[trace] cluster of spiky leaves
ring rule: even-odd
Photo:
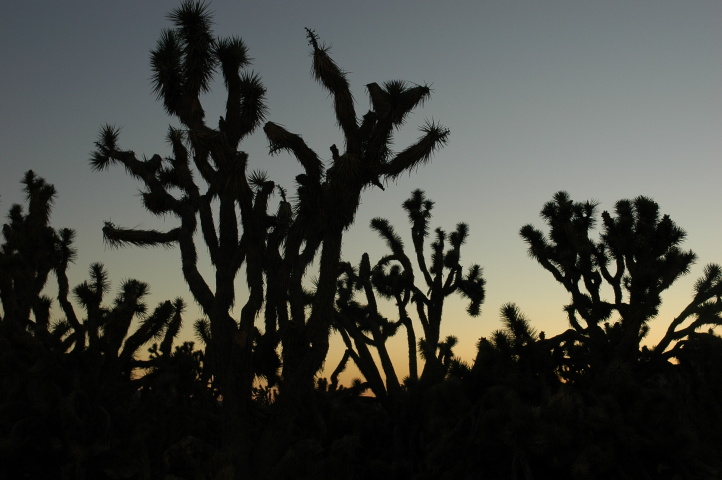
[[[391,180],[429,160],[435,151],[447,142],[449,131],[435,122],[428,122],[422,128],[423,136],[415,143],[395,154],[391,151],[393,131],[401,127],[409,114],[431,95],[431,90],[425,86],[414,86],[402,81],[385,82],[383,86],[373,83],[366,85],[372,108],[361,119],[357,118],[353,100],[346,74],[329,55],[329,48],[321,44],[315,32],[307,29],[307,34],[313,50],[313,75],[333,96],[336,118],[344,137],[345,152],[341,152],[335,145],[331,146],[332,158],[331,166],[325,171],[317,154],[308,148],[300,136],[291,133],[275,123],[269,123],[263,128],[269,140],[271,152],[287,151],[293,154],[305,169],[305,173],[297,178],[299,185],[299,195],[312,196],[340,205],[336,210],[346,210],[333,215],[330,219],[346,229],[353,220],[360,191],[367,186],[375,185],[383,188],[381,181]]]

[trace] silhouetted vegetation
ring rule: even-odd
[[[450,235],[440,228],[435,229],[435,240],[431,245],[431,257],[428,265],[425,257],[424,244],[429,235],[429,221],[433,204],[421,190],[417,190],[402,204],[410,220],[415,260],[423,280],[423,288],[416,285],[414,268],[401,239],[387,220],[375,217],[370,225],[385,241],[391,252],[371,267],[368,254],[364,254],[357,270],[345,261],[340,267],[342,273],[338,282],[336,326],[347,348],[342,364],[350,357],[365,377],[374,396],[383,402],[388,397],[397,400],[402,391],[401,385],[387,349],[386,342],[402,325],[406,331],[408,348],[408,372],[407,385],[412,385],[420,381],[427,385],[440,383],[448,372],[453,356],[452,348],[458,341],[452,336],[440,341],[440,330],[445,299],[456,292],[470,300],[467,311],[473,317],[479,316],[485,293],[481,267],[473,264],[465,275],[460,263],[461,247],[468,237],[468,226],[460,222]],[[391,322],[380,313],[377,296],[395,301],[398,318]],[[424,336],[418,342],[418,353],[415,328],[407,310],[410,303],[414,305]],[[363,291],[366,305],[360,304],[354,296],[356,290]],[[419,378],[417,363],[418,354],[424,359],[424,370]],[[368,347],[377,352],[381,365],[379,369]],[[448,240],[450,249],[445,245]]]
[[[376,217],[370,224],[390,252],[373,263],[366,252],[357,267],[341,259],[341,245],[366,189],[377,188],[428,161],[450,133],[435,122],[425,124],[419,141],[395,153],[391,137],[412,111],[431,95],[428,87],[397,81],[366,85],[372,109],[358,118],[348,79],[314,31],[307,30],[315,78],[329,92],[344,146],[331,145],[328,165],[299,136],[271,121],[262,126],[272,154],[286,150],[301,163],[294,197],[258,170],[248,173],[249,157],[238,148],[266,119],[265,90],[259,76],[246,70],[250,63],[245,44],[238,37],[216,38],[207,5],[185,1],[168,16],[174,27],[164,31],[151,55],[154,90],[168,114],[180,123],[167,131],[171,155],[144,157],[120,147],[119,128],[103,126],[91,158],[91,167],[102,171],[118,164],[143,185],[142,201],[148,212],[177,222],[168,231],[121,228],[107,221],[102,232],[111,246],[177,246],[183,275],[204,316],[193,324],[202,349],[189,342],[175,345],[187,306],[181,297],[148,309],[149,285],[133,278],[122,282],[112,302],[110,276],[101,262],[91,265],[87,280],[71,289],[67,273],[76,256],[73,231],[50,226],[55,188],[30,171],[23,180],[28,206],[11,206],[0,247],[0,478],[130,479],[503,478],[525,479],[712,478],[722,477],[722,339],[710,329],[722,323],[722,267],[709,264],[695,286],[690,303],[672,321],[658,318],[663,293],[691,269],[696,255],[680,248],[686,235],[649,197],[620,200],[611,213],[559,191],[541,210],[547,232],[528,225],[519,230],[531,256],[570,294],[567,331],[546,335],[511,302],[500,309],[502,328],[479,340],[476,357],[468,363],[454,355],[455,337],[440,335],[446,299],[458,294],[468,301],[467,314],[480,316],[486,285],[480,265],[463,266],[461,248],[469,239],[469,226],[459,222],[452,232],[429,228],[433,203],[418,189],[401,206],[409,216],[411,243],[407,246],[389,221]],[[226,110],[217,123],[208,123],[200,100],[218,73],[226,89]],[[321,379],[332,335],[339,335],[346,348],[342,362]],[[402,330],[406,337],[403,365],[393,364],[388,341]],[[643,344],[651,322],[666,322],[668,329],[656,346]],[[343,386],[338,377],[351,360],[365,378]],[[198,248],[208,250],[213,278],[204,278],[198,267]],[[233,280],[243,274],[248,289],[237,293]],[[55,299],[47,295],[50,278],[58,282]]]
[[[126,474],[147,477],[151,471],[160,471],[164,449],[181,440],[180,433],[189,427],[200,436],[212,436],[206,425],[198,428],[204,416],[212,415],[216,397],[207,386],[203,371],[203,354],[188,343],[173,350],[173,340],[181,328],[184,303],[182,299],[162,302],[150,313],[144,299],[150,293],[147,283],[132,279],[124,280],[114,301],[108,306],[106,298],[111,286],[108,274],[101,263],[90,266],[89,279],[73,288],[73,297],[84,313],[79,313],[69,298],[68,268],[76,256],[73,230],[52,228],[49,220],[56,189],[29,170],[23,180],[27,201],[27,211],[20,205],[13,205],[3,230],[3,241],[0,247],[0,296],[3,314],[0,318],[2,389],[0,393],[0,418],[2,470],[4,478],[121,478]],[[52,299],[43,293],[52,274],[57,280],[57,300],[64,318],[57,320],[51,318]],[[140,349],[155,339],[158,343],[153,344],[149,358],[143,360]],[[205,403],[202,409],[193,407]]]
[[[119,148],[118,128],[103,126],[90,163],[98,171],[119,163],[144,185],[143,204],[153,215],[177,217],[179,226],[168,231],[124,229],[107,222],[102,232],[111,245],[179,246],[184,277],[208,321],[207,353],[208,367],[223,397],[223,407],[228,416],[225,443],[239,462],[235,470],[247,470],[252,448],[248,421],[254,378],[261,376],[272,386],[277,383],[281,393],[269,427],[261,440],[269,457],[261,462],[275,464],[281,452],[271,453],[289,438],[287,427],[297,423],[304,432],[312,428],[320,433],[327,428],[313,401],[315,378],[326,357],[334,314],[337,275],[343,234],[353,222],[362,191],[392,179],[428,160],[434,151],[445,142],[449,131],[434,123],[427,123],[419,140],[397,154],[391,151],[393,131],[402,125],[408,113],[430,96],[430,88],[397,81],[366,85],[372,107],[359,121],[346,75],[331,58],[314,31],[306,30],[312,50],[314,76],[333,97],[334,110],[345,141],[343,154],[335,145],[330,146],[332,161],[329,167],[297,135],[270,121],[263,126],[272,153],[287,151],[296,157],[304,170],[297,177],[296,199],[288,202],[285,189],[278,187],[261,171],[247,175],[248,155],[238,150],[240,142],[259,127],[265,116],[264,89],[258,75],[241,71],[249,65],[246,45],[238,38],[214,38],[211,28],[211,18],[204,4],[186,2],[169,14],[175,28],[164,31],[151,57],[155,91],[168,113],[179,121],[182,128],[170,127],[168,138],[174,156],[139,159],[134,152]],[[220,71],[227,91],[226,112],[214,126],[207,124],[200,97],[207,90],[216,71]],[[197,269],[197,251],[194,234],[199,226],[215,272],[214,283],[207,282]],[[234,280],[243,267],[249,292],[237,321],[229,313],[235,301]],[[320,263],[313,293],[305,291],[306,272],[317,255]],[[269,198],[276,191],[281,198],[276,214],[268,213]],[[296,407],[305,404],[303,415]],[[262,314],[262,326],[255,323]]]

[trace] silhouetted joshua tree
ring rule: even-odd
[[[9,221],[2,226],[3,242],[0,248],[0,301],[2,301],[4,316],[2,322],[5,328],[20,331],[31,330],[40,336],[49,334],[51,299],[43,294],[50,272],[63,270],[76,254],[70,246],[75,233],[69,229],[55,230],[50,224],[50,217],[56,192],[55,188],[29,169],[22,181],[27,201],[27,213],[20,204],[13,204],[7,217]]]
[[[460,263],[461,249],[468,235],[468,225],[458,223],[455,231],[449,234],[438,227],[435,231],[435,240],[431,245],[430,265],[426,261],[425,241],[429,235],[428,224],[433,206],[421,190],[415,190],[403,206],[409,217],[413,243],[412,258],[407,254],[402,240],[386,219],[374,218],[370,226],[386,241],[391,253],[381,258],[372,269],[368,254],[364,254],[357,270],[348,263],[342,264],[337,303],[338,312],[336,325],[341,333],[349,354],[366,378],[375,395],[380,398],[397,396],[401,388],[396,372],[386,347],[386,342],[402,324],[407,331],[409,379],[413,382],[418,380],[416,333],[408,311],[409,303],[414,304],[424,337],[417,343],[425,363],[421,379],[432,383],[442,380],[449,367],[456,339],[451,336],[440,342],[440,330],[445,298],[457,293],[469,299],[467,311],[471,316],[478,316],[485,293],[481,267],[473,264],[465,275]],[[379,313],[377,295],[396,302],[398,320],[390,321]],[[366,304],[362,305],[354,299],[355,290],[363,290]],[[377,351],[381,364],[381,371],[373,359],[370,348]],[[419,275],[424,280],[420,288],[416,280]],[[381,379],[382,370],[386,379],[385,386]],[[413,263],[420,273],[417,277]]]
[[[103,306],[104,295],[109,291],[108,275],[102,264],[96,263],[90,267],[90,280],[82,283],[74,289],[75,297],[86,311],[86,318],[81,321],[68,297],[69,292],[67,268],[77,255],[73,244],[75,232],[67,228],[56,230],[50,224],[50,217],[56,189],[32,171],[28,171],[22,181],[28,202],[28,211],[24,214],[22,205],[16,204],[10,208],[9,222],[3,225],[3,242],[0,246],[0,294],[4,315],[1,320],[6,334],[26,332],[46,343],[47,347],[59,351],[87,352],[119,361],[124,365],[125,376],[129,379],[134,366],[132,361],[139,348],[154,337],[163,337],[164,352],[169,351],[181,325],[181,312],[186,308],[182,299],[161,303],[152,315],[145,315],[146,306],[142,299],[150,292],[146,283],[131,279],[124,282],[112,308]],[[58,284],[58,301],[66,318],[52,323],[50,316],[51,298],[43,294],[50,272],[56,276]],[[133,319],[143,318],[142,326],[127,339]]]
[[[108,221],[103,229],[105,239],[112,245],[160,246],[179,245],[182,272],[194,297],[209,320],[211,341],[206,358],[223,395],[224,405],[229,413],[229,431],[246,429],[236,421],[245,418],[244,411],[254,375],[251,359],[255,319],[263,303],[263,274],[264,252],[270,229],[284,229],[277,218],[267,215],[267,202],[275,187],[261,172],[248,179],[246,169],[249,155],[238,150],[239,142],[259,126],[265,115],[264,88],[256,74],[241,71],[250,64],[246,47],[240,38],[214,38],[211,29],[212,20],[204,3],[184,2],[169,15],[176,28],[163,31],[156,47],[151,53],[154,89],[168,113],[180,121],[182,128],[170,127],[167,139],[174,155],[165,159],[158,155],[141,159],[133,152],[120,149],[118,145],[118,129],[108,125],[103,127],[91,159],[92,168],[102,170],[117,162],[146,186],[142,198],[144,206],[155,215],[176,217],[181,224],[167,231],[118,228]],[[221,72],[228,93],[225,114],[215,128],[207,125],[199,97],[207,91],[217,69]],[[231,317],[230,311],[235,301],[234,280],[244,263],[250,296],[241,310],[240,324]],[[199,272],[195,235],[199,225],[214,268],[214,282],[208,282]],[[229,433],[229,440],[242,441],[239,433]]]
[[[238,150],[240,141],[257,129],[265,116],[264,89],[257,74],[240,72],[249,64],[245,44],[238,38],[215,38],[211,30],[211,17],[205,4],[185,1],[169,15],[176,28],[164,31],[151,57],[154,88],[168,113],[178,119],[183,127],[169,129],[168,139],[174,156],[143,158],[118,146],[118,128],[103,126],[90,163],[97,171],[119,163],[144,185],[143,204],[153,214],[178,218],[180,225],[168,231],[127,229],[107,223],[102,231],[111,245],[164,246],[179,245],[183,273],[191,292],[208,318],[210,330],[207,359],[221,388],[225,405],[243,416],[245,402],[251,397],[253,375],[260,374],[273,378],[278,364],[276,346],[282,344],[283,364],[280,403],[298,404],[299,399],[313,394],[314,376],[325,360],[333,318],[337,275],[343,233],[352,223],[364,188],[395,178],[429,160],[434,151],[445,143],[450,132],[434,122],[424,125],[422,138],[397,154],[391,151],[393,131],[401,126],[409,113],[430,96],[430,88],[397,81],[367,85],[373,108],[359,122],[345,73],[335,64],[312,30],[307,32],[313,51],[313,74],[333,96],[336,118],[344,135],[344,152],[331,145],[332,159],[328,168],[300,137],[271,122],[264,127],[272,153],[288,151],[297,157],[305,172],[297,177],[298,187],[294,206],[286,200],[284,189],[278,189],[281,199],[276,215],[267,214],[269,198],[276,186],[261,173],[247,174],[248,155]],[[227,92],[226,111],[217,126],[208,126],[199,96],[207,91],[216,70],[221,72]],[[194,234],[199,226],[213,265],[215,289],[199,274]],[[234,278],[244,265],[249,294],[237,321],[229,315],[235,299]],[[316,292],[309,298],[302,285],[308,267],[319,252],[320,262]],[[254,324],[262,308],[265,319],[263,333]]]
[[[359,122],[356,116],[353,100],[345,74],[328,55],[328,48],[320,45],[315,32],[306,30],[313,50],[313,71],[316,78],[333,96],[336,117],[344,136],[345,153],[340,153],[335,144],[331,146],[332,157],[331,166],[325,170],[317,155],[307,147],[301,138],[272,123],[264,127],[273,152],[284,150],[293,153],[305,169],[305,173],[298,176],[298,202],[293,224],[289,230],[282,273],[290,282],[288,292],[292,321],[284,336],[284,378],[286,382],[303,382],[305,391],[310,385],[309,381],[321,367],[327,353],[329,332],[334,316],[334,301],[343,233],[353,222],[362,190],[373,185],[380,186],[380,180],[391,180],[429,160],[434,151],[445,144],[449,131],[434,123],[427,123],[422,129],[423,135],[416,143],[396,154],[391,151],[393,132],[402,126],[408,114],[431,95],[427,86],[411,86],[401,81],[389,81],[380,86],[374,83],[367,85],[372,107]],[[320,245],[320,267],[310,315],[306,319],[300,279]]]
[[[73,245],[74,233],[71,229],[56,230],[49,223],[56,188],[29,170],[23,180],[28,206],[13,205],[2,229],[3,237],[0,247],[0,299],[3,315],[0,319],[0,344],[3,352],[0,365],[4,386],[0,391],[0,409],[9,412],[0,422],[3,464],[0,476],[56,477],[62,466],[68,471],[83,471],[100,458],[108,458],[113,425],[122,421],[113,414],[131,409],[131,400],[140,387],[149,383],[143,371],[148,368],[166,370],[173,341],[181,326],[182,300],[162,302],[151,315],[146,315],[145,297],[148,293],[148,284],[132,279],[124,281],[113,305],[103,305],[109,287],[108,274],[100,263],[90,267],[90,278],[72,290],[86,314],[82,319],[69,299],[67,268],[77,255]],[[58,301],[66,318],[53,321],[51,314],[52,299],[43,293],[52,272],[58,283]],[[140,348],[154,338],[161,339],[161,355],[146,361],[138,357]],[[141,322],[134,331],[131,327],[135,320]],[[140,425],[126,425],[129,431]],[[37,462],[38,455],[43,455],[43,462]]]
[[[71,304],[66,313],[70,312],[75,321],[62,320],[54,325],[54,333],[61,342],[63,351],[83,352],[106,375],[120,376],[126,380],[131,380],[133,372],[136,368],[148,366],[153,363],[137,358],[140,348],[154,339],[161,339],[161,355],[170,356],[174,338],[178,335],[182,324],[182,314],[185,309],[185,302],[179,297],[174,302],[168,301],[161,302],[149,315],[144,300],[150,291],[146,283],[131,278],[123,282],[111,308],[104,306],[103,302],[110,287],[107,272],[102,264],[94,263],[89,270],[90,280],[82,283],[75,287],[74,292],[76,299],[86,312],[86,317],[80,321]],[[139,321],[138,327],[131,333],[132,321]]]
[[[603,212],[600,241],[594,241],[590,236],[596,225],[597,205],[591,202],[573,202],[565,192],[558,192],[540,213],[550,229],[548,237],[530,225],[524,226],[519,233],[529,246],[529,254],[554,276],[571,295],[571,303],[565,307],[572,328],[565,333],[543,341],[549,344],[565,343],[568,347],[586,350],[588,367],[597,371],[603,366],[616,366],[637,361],[640,357],[640,343],[648,330],[648,322],[656,317],[662,301],[661,294],[681,276],[688,272],[695,259],[695,253],[679,249],[686,233],[666,215],[660,216],[658,204],[644,196],[617,202],[613,213]],[[666,358],[675,355],[675,349],[668,349],[672,342],[681,340],[702,326],[720,324],[722,277],[719,266],[710,265],[697,283],[693,300],[678,317],[673,320],[666,335],[652,351],[653,357]],[[605,284],[611,293],[611,299],[605,299],[603,288]],[[691,317],[695,319],[683,328],[678,328]]]

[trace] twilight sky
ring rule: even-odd
[[[477,339],[500,327],[498,308],[506,302],[516,302],[538,329],[553,335],[565,329],[565,291],[529,256],[517,230],[527,222],[542,227],[538,212],[557,190],[567,190],[575,200],[593,199],[610,211],[618,199],[650,195],[689,235],[683,248],[695,250],[699,258],[693,272],[671,288],[649,338],[654,340],[691,297],[691,287],[707,262],[722,262],[722,230],[719,213],[722,197],[722,3],[718,1],[383,1],[217,1],[212,2],[216,35],[241,35],[268,90],[269,119],[302,136],[321,157],[330,159],[329,145],[342,143],[327,93],[310,77],[310,55],[303,27],[314,28],[349,77],[360,116],[369,108],[364,85],[394,79],[432,85],[433,96],[394,138],[399,151],[420,135],[416,127],[433,118],[451,129],[450,143],[426,166],[382,190],[367,190],[354,228],[346,235],[344,257],[356,265],[365,250],[375,262],[385,251],[383,242],[368,230],[370,218],[388,217],[410,245],[406,217],[400,205],[413,189],[421,187],[436,204],[432,226],[452,230],[459,220],[470,224],[470,239],[462,253],[462,264],[480,263],[487,281],[487,298],[479,318],[467,318],[460,301],[449,304],[441,333],[460,337],[457,354],[471,361]],[[19,180],[31,168],[59,189],[52,225],[77,229],[79,258],[70,272],[71,285],[84,281],[89,264],[101,260],[108,267],[114,288],[125,278],[137,278],[151,284],[151,309],[159,300],[188,295],[176,249],[109,249],[102,243],[102,221],[111,220],[118,226],[173,228],[170,217],[164,225],[141,208],[138,187],[120,168],[91,173],[87,161],[101,123],[121,125],[121,147],[143,154],[169,154],[164,138],[171,120],[151,93],[149,56],[162,28],[171,27],[165,16],[178,2],[129,0],[121,2],[39,0],[7,3],[0,18],[0,211],[4,217],[12,203],[22,202]],[[269,156],[262,131],[240,146],[250,155],[250,170],[266,170],[272,179],[292,192],[300,167],[290,155]],[[223,87],[218,83],[205,102],[210,123],[222,113]],[[198,313],[190,300],[186,337]],[[333,368],[338,350],[328,360]]]

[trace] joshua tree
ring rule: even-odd
[[[389,81],[380,86],[374,83],[367,85],[372,107],[359,121],[356,116],[353,100],[345,74],[328,55],[328,48],[320,45],[315,32],[307,30],[313,53],[313,73],[333,97],[336,117],[344,136],[345,151],[341,154],[335,144],[331,146],[332,164],[325,171],[317,155],[306,146],[301,137],[288,132],[277,125],[269,123],[264,128],[271,144],[272,152],[287,150],[294,154],[306,171],[298,177],[298,203],[293,224],[289,229],[283,273],[291,282],[288,288],[292,325],[284,337],[284,380],[304,383],[304,391],[311,387],[309,381],[321,366],[327,352],[329,332],[334,314],[334,301],[343,233],[353,222],[362,191],[368,187],[381,186],[380,180],[391,180],[429,160],[434,151],[445,143],[449,132],[436,123],[427,123],[422,129],[423,135],[417,142],[398,153],[391,152],[392,133],[401,126],[409,113],[432,93],[427,86],[411,86],[401,81]],[[320,268],[310,316],[305,318],[299,278],[320,246]]]
[[[88,314],[81,322],[69,298],[67,268],[77,255],[73,244],[75,233],[68,228],[57,230],[50,226],[50,216],[56,189],[32,171],[28,171],[22,181],[28,202],[28,211],[24,214],[22,205],[16,204],[10,208],[9,222],[3,225],[3,242],[0,246],[0,294],[4,315],[1,321],[6,333],[28,332],[46,343],[48,347],[64,352],[71,350],[76,353],[85,351],[122,361],[126,375],[129,379],[132,361],[140,347],[152,338],[167,333],[164,339],[165,352],[170,350],[173,339],[180,329],[181,313],[185,307],[181,298],[172,303],[168,301],[160,304],[153,315],[145,316],[146,305],[142,301],[149,291],[147,283],[132,279],[124,282],[112,308],[101,306],[109,287],[108,275],[102,264],[96,263],[90,267],[90,281],[83,282],[74,289],[75,296]],[[58,284],[58,301],[66,318],[56,322],[51,321],[50,308],[53,300],[42,293],[51,272],[55,274]],[[126,340],[132,321],[137,317],[145,318],[140,328]]]
[[[563,334],[544,342],[555,344],[581,345],[589,354],[589,368],[633,362],[640,358],[640,342],[648,330],[648,322],[657,316],[663,293],[681,276],[687,274],[696,257],[694,253],[679,249],[686,233],[666,215],[660,216],[658,204],[644,196],[617,202],[614,213],[602,212],[602,231],[599,242],[589,238],[596,224],[597,204],[573,202],[565,192],[559,192],[544,207],[541,213],[550,230],[548,237],[530,225],[524,226],[519,233],[529,246],[529,252],[571,295],[571,303],[565,307],[572,328]],[[674,355],[674,349],[667,350],[671,343],[682,339],[702,326],[720,324],[722,277],[719,266],[711,265],[706,268],[704,277],[697,282],[695,295],[689,306],[672,322],[666,335],[653,351],[655,357],[664,358]],[[604,298],[604,284],[611,293],[611,299]],[[689,325],[679,328],[689,317],[696,317]]]
[[[126,280],[112,306],[102,305],[109,288],[108,274],[100,263],[90,267],[90,279],[74,288],[75,297],[87,313],[81,320],[68,296],[69,292],[67,269],[76,254],[73,244],[74,232],[69,229],[56,230],[49,223],[56,188],[29,170],[22,181],[27,198],[27,211],[20,205],[13,205],[2,229],[3,239],[0,245],[0,299],[3,315],[0,321],[0,344],[3,350],[0,369],[5,385],[0,394],[0,408],[15,413],[2,420],[3,452],[7,459],[0,475],[58,476],[61,466],[70,472],[73,464],[81,470],[111,449],[106,444],[116,418],[111,418],[113,408],[127,409],[132,395],[144,381],[144,377],[131,375],[139,367],[161,368],[181,324],[182,300],[161,303],[152,315],[145,315],[146,306],[143,301],[148,292],[148,284],[135,280]],[[58,283],[58,300],[65,318],[55,322],[51,317],[51,298],[43,293],[52,272]],[[148,361],[137,359],[138,349],[153,338],[162,339],[162,357]],[[45,451],[45,460],[40,466],[36,460],[40,451]],[[133,331],[130,324],[139,318],[140,326]],[[27,432],[21,435],[10,434],[16,430]]]
[[[97,171],[119,163],[144,185],[143,204],[153,214],[174,216],[180,225],[168,231],[125,229],[106,222],[103,236],[113,245],[161,246],[179,245],[183,273],[191,292],[208,319],[208,362],[221,388],[225,405],[243,415],[243,403],[250,399],[254,373],[274,377],[276,347],[282,343],[283,365],[280,402],[297,403],[301,397],[313,394],[314,376],[325,360],[333,317],[336,282],[343,233],[353,222],[363,189],[391,180],[429,160],[435,150],[446,142],[449,131],[435,123],[427,123],[418,142],[395,154],[391,149],[393,131],[401,126],[409,113],[431,95],[430,88],[397,81],[367,85],[373,108],[359,121],[345,73],[334,63],[314,32],[307,30],[313,53],[313,74],[333,96],[336,117],[344,136],[343,154],[334,144],[330,148],[333,158],[329,168],[298,136],[271,122],[264,127],[272,153],[289,150],[300,162],[305,172],[297,177],[297,198],[294,205],[286,200],[285,190],[278,188],[281,198],[276,215],[267,214],[269,198],[276,186],[261,173],[247,174],[248,154],[238,150],[240,141],[258,128],[265,116],[264,89],[257,74],[240,72],[249,64],[245,44],[238,38],[215,38],[211,30],[211,17],[205,4],[185,1],[169,15],[175,28],[164,31],[151,56],[155,91],[168,113],[180,122],[181,128],[170,127],[168,137],[174,156],[139,158],[134,152],[119,148],[117,127],[103,126],[90,163]],[[207,91],[216,70],[221,72],[227,92],[226,112],[215,127],[207,124],[199,96]],[[215,271],[215,291],[199,272],[194,234],[199,225]],[[229,314],[235,299],[233,280],[244,265],[249,294],[237,321]],[[317,289],[310,298],[301,286],[307,269],[318,252],[320,256]],[[254,322],[262,308],[265,318],[263,334]]]
[[[107,222],[103,230],[104,236],[111,245],[162,246],[177,245],[180,251],[182,272],[192,294],[209,320],[210,340],[207,361],[222,393],[229,421],[227,435],[229,449],[239,448],[238,441],[243,442],[245,428],[237,422],[245,418],[245,399],[250,397],[253,375],[251,356],[253,349],[255,319],[263,303],[263,266],[269,230],[284,230],[283,220],[267,215],[267,202],[275,187],[262,173],[247,178],[248,154],[238,150],[239,142],[259,126],[265,115],[264,89],[257,74],[241,71],[250,64],[246,47],[240,38],[214,38],[211,28],[212,22],[206,4],[185,1],[168,16],[175,28],[163,31],[156,47],[151,53],[154,89],[167,112],[178,120],[182,127],[169,127],[168,140],[174,156],[166,158],[156,154],[149,159],[118,147],[119,129],[108,125],[102,127],[90,165],[98,171],[118,163],[144,184],[143,204],[152,213],[160,216],[171,215],[179,220],[179,225],[168,231],[124,229]],[[221,72],[227,91],[226,112],[215,127],[207,125],[199,96],[207,91],[217,68]],[[229,313],[235,301],[234,279],[245,262],[249,296],[241,311],[239,323]],[[215,272],[214,282],[208,282],[198,270],[195,234],[199,225]]]
[[[174,338],[178,335],[182,324],[182,314],[185,309],[185,303],[180,297],[172,301],[161,302],[154,310],[152,314],[147,314],[147,306],[143,301],[150,291],[147,283],[132,279],[124,280],[111,308],[102,305],[110,286],[107,272],[102,264],[94,263],[89,270],[90,280],[83,282],[74,288],[75,297],[86,311],[86,317],[80,321],[71,304],[64,298],[62,303],[66,303],[70,306],[64,312],[74,320],[65,319],[54,324],[53,331],[54,337],[62,343],[61,351],[67,351],[72,347],[74,353],[90,355],[90,359],[97,368],[102,368],[104,375],[119,376],[129,381],[134,369],[150,365],[147,361],[136,358],[139,349],[154,338],[162,339],[160,352],[162,356],[170,356]],[[141,320],[135,331],[131,334],[131,325],[134,320]]]
[[[425,363],[421,379],[433,382],[441,380],[448,368],[456,338],[452,337],[440,342],[440,329],[445,298],[457,293],[469,299],[467,311],[471,316],[478,316],[485,293],[481,267],[472,264],[465,276],[460,261],[460,250],[468,234],[468,225],[457,223],[456,230],[449,235],[440,228],[435,229],[436,239],[431,245],[430,266],[426,261],[424,243],[429,234],[428,224],[433,206],[421,190],[415,190],[403,204],[410,220],[414,251],[413,256],[423,282],[423,287],[417,286],[414,266],[401,239],[386,219],[376,218],[371,221],[371,227],[386,241],[391,253],[381,258],[372,269],[368,254],[364,254],[357,270],[347,263],[343,263],[339,283],[337,327],[341,333],[350,355],[366,378],[378,398],[398,395],[400,384],[386,347],[386,341],[402,324],[407,331],[409,366],[409,379],[414,383],[418,378],[416,334],[407,307],[414,302],[424,336],[418,343]],[[390,321],[379,313],[377,295],[396,302],[398,320]],[[371,355],[369,347],[377,350],[386,381],[385,388],[381,379],[381,373]],[[363,290],[367,305],[362,305],[354,300],[354,290]]]
[[[13,328],[16,332],[30,329],[39,335],[47,334],[50,326],[50,313],[51,299],[42,293],[51,272],[63,269],[74,256],[74,252],[70,246],[75,233],[69,229],[55,230],[50,224],[50,217],[56,191],[54,187],[30,170],[25,175],[22,181],[28,204],[26,213],[21,205],[15,204],[11,207],[8,217],[9,222],[2,226],[3,242],[0,248],[0,299],[2,303],[4,315],[2,322],[5,328]]]

